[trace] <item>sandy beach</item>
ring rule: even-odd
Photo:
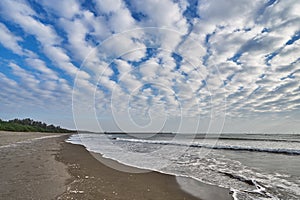
[[[105,165],[98,161],[103,159],[107,162],[112,162],[116,165],[122,165],[114,161],[104,158],[99,154],[92,155],[83,146],[70,144],[63,141],[67,138],[67,136],[55,137],[50,137],[54,134],[41,134],[48,137],[30,142],[28,140],[36,137],[35,133],[25,133],[25,135],[18,133],[3,133],[2,131],[0,138],[6,141],[1,143],[0,152],[0,165],[1,169],[0,174],[1,179],[0,188],[0,199],[92,199],[104,199],[129,200],[138,199],[167,200],[185,199],[196,200],[196,199],[209,200],[218,199],[223,200],[232,199],[229,193],[229,190],[207,185],[202,183],[197,183],[198,188],[190,188],[198,194],[194,196],[184,191],[177,182],[175,176],[167,175],[155,172],[134,174],[117,171]],[[194,184],[183,186],[186,187],[195,187],[195,181],[189,181]],[[12,143],[17,145],[8,145]]]
[[[0,199],[6,200],[27,199],[55,199],[66,190],[66,181],[71,177],[67,172],[67,167],[62,163],[55,160],[55,155],[60,151],[60,143],[68,136],[54,137],[58,134],[40,133],[23,133],[1,132],[0,135],[0,179],[1,177],[0,186]],[[35,138],[45,138],[43,139],[33,139]]]

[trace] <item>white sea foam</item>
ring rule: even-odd
[[[260,148],[248,146],[244,146],[224,145],[212,145],[203,143],[193,142],[192,143],[188,142],[189,143],[184,142],[172,141],[152,140],[134,139],[120,138],[116,138],[116,140],[129,142],[142,143],[154,144],[169,145],[187,146],[194,147],[200,147],[212,149],[236,150],[255,151],[261,152],[278,153],[291,154],[300,155],[300,147],[299,145],[299,149],[295,149],[275,148]]]

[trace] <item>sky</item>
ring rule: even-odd
[[[97,131],[177,132],[188,133],[204,132],[271,133],[300,133],[300,0],[159,0],[88,0],[0,0],[0,115],[1,119],[23,118],[27,117],[73,129]]]

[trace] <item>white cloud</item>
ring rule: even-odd
[[[168,28],[176,30],[182,33],[186,33],[188,28],[187,25],[186,20],[182,15],[182,14],[178,5],[172,1],[168,0],[164,1],[155,1],[151,0],[141,1],[135,0],[131,2],[136,11],[142,13],[146,16],[145,20],[141,22],[142,26],[147,27],[151,27]]]
[[[11,50],[15,53],[21,55],[24,53],[21,46],[20,46],[18,42],[22,41],[22,38],[14,35],[3,23],[0,23],[0,43],[5,47]]]
[[[131,32],[122,34],[118,34],[114,35],[106,40],[98,47],[99,55],[104,59],[115,59],[122,56],[124,58],[130,59],[137,60],[144,56],[146,47],[142,42],[135,38],[135,35],[138,35],[140,37],[142,36],[137,34],[143,34],[143,30],[138,30]],[[134,52],[138,52],[138,54],[136,53]],[[129,55],[132,54],[133,52],[133,55]]]
[[[52,0],[50,1],[46,0],[42,0],[37,2],[45,6],[49,9],[54,11],[56,14],[58,16],[70,19],[79,13],[80,7],[80,5],[78,1],[76,0]]]
[[[283,63],[286,65],[292,65],[292,63],[296,62],[300,57],[300,42],[298,39],[298,41],[293,44],[294,45],[289,45],[285,46],[285,48],[277,55],[271,60],[270,64],[273,66],[279,66],[283,64]]]
[[[232,25],[233,27],[243,29],[241,28],[252,26],[254,22],[254,20],[259,8],[263,7],[264,2],[259,0],[248,1],[246,0],[230,0],[226,1],[218,0],[205,0],[200,3],[198,7],[198,14],[208,23],[213,23],[213,24],[226,26],[227,25]]]
[[[21,78],[22,82],[29,88],[33,90],[37,89],[36,88],[36,85],[40,83],[40,81],[36,79],[36,77],[22,68],[16,64],[14,63],[10,63],[9,66],[11,67],[13,74],[14,74],[20,78]]]
[[[108,14],[112,12],[116,12],[123,7],[123,3],[122,0],[94,0],[96,4],[96,8],[97,8],[99,13],[103,13]]]
[[[57,73],[52,70],[46,66],[45,62],[39,59],[35,58],[27,58],[26,61],[30,66],[40,72],[42,76],[39,77],[42,78],[44,76],[45,79],[50,79],[57,80],[58,78],[58,77]]]
[[[117,59],[113,62],[117,65],[117,68],[120,73],[120,74],[124,74],[130,72],[132,70],[132,66],[127,62],[123,60],[119,59]]]
[[[68,37],[67,38],[69,43],[70,49],[71,50],[75,60],[78,60],[82,62],[86,56],[90,53],[94,47],[87,42],[86,41],[86,37],[89,32],[90,32],[88,26],[84,23],[83,19],[79,19],[75,19],[71,21],[66,19],[61,19],[60,21],[61,27],[63,27],[66,32]]]
[[[131,29],[135,28],[135,21],[131,15],[130,11],[127,8],[124,1],[118,0],[112,0],[114,1],[108,0],[95,0],[96,7],[99,15],[103,15],[104,14],[108,16],[107,24],[109,28],[112,32],[117,33]]]

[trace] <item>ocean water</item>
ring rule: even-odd
[[[273,199],[296,200],[300,199],[300,135],[291,135],[243,134],[210,135],[206,135],[160,134],[153,135],[149,134],[138,134],[134,135],[118,134],[74,134],[67,141],[71,143],[84,145],[88,150],[96,153],[100,153],[105,157],[113,159],[121,163],[139,168],[152,170],[175,175],[179,177],[190,177],[196,180],[209,184],[230,189],[234,199],[243,200],[253,199],[264,200]]]

